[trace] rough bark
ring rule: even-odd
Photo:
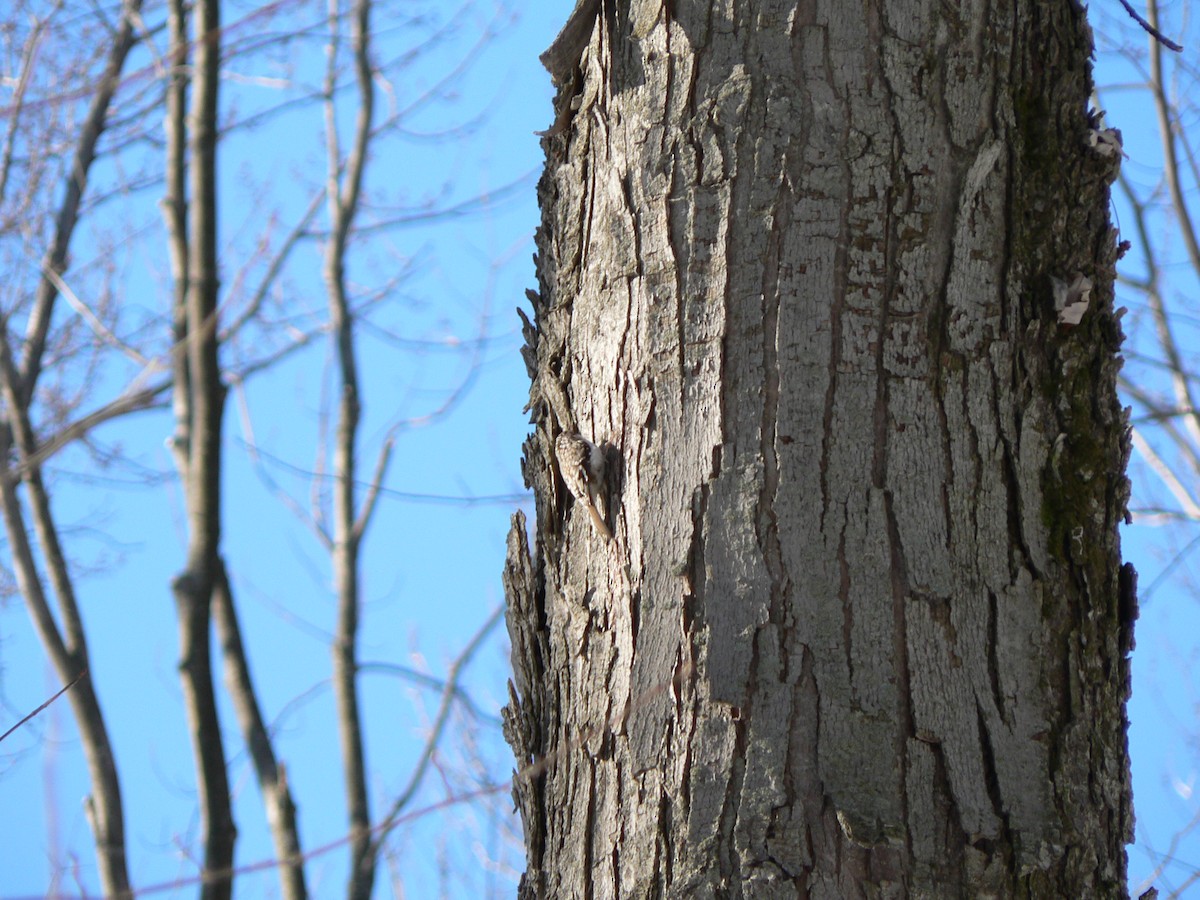
[[[514,784],[530,854],[522,896],[1102,897],[1123,895],[1132,818],[1125,727],[1133,577],[1120,567],[1117,529],[1127,502],[1125,421],[1114,390],[1121,333],[1111,300],[1117,245],[1106,213],[1112,163],[1089,147],[1090,40],[1082,9],[1067,0],[950,4],[894,0],[667,4],[608,0],[579,6],[592,27],[570,26],[546,58],[560,89],[546,147],[534,325],[526,328],[534,425],[523,464],[538,505],[534,555],[515,521],[506,570],[516,686],[506,725],[522,768]],[[576,430],[609,449],[611,543],[603,543],[557,477],[552,449],[557,432]],[[1090,307],[1077,327],[1060,323],[1056,298],[1079,272],[1091,280]]]

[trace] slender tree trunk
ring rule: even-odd
[[[226,687],[254,766],[262,797],[268,826],[272,836],[280,878],[281,896],[287,900],[303,900],[307,895],[304,868],[304,857],[300,841],[297,812],[290,788],[285,764],[278,758],[253,684],[247,651],[243,642],[234,599],[223,559],[217,557],[216,581],[212,599],[212,614],[221,645]]]
[[[892,0],[705,3],[583,2],[545,60],[560,88],[542,183],[535,327],[527,330],[536,429],[526,446],[525,472],[538,500],[534,555],[516,521],[506,571],[516,690],[506,724],[521,767],[514,787],[528,842],[524,897],[1120,897],[1132,820],[1124,712],[1133,603],[1132,570],[1120,568],[1117,529],[1127,502],[1125,421],[1114,390],[1121,330],[1111,307],[1116,241],[1106,213],[1112,160],[1089,148],[1090,43],[1082,9],[1067,0],[953,5]],[[557,475],[554,437],[577,430],[607,451],[607,543]],[[1089,300],[1079,325],[1064,323],[1060,306]]]
[[[372,836],[362,712],[359,704],[357,646],[360,607],[359,570],[361,540],[370,514],[365,508],[360,521],[356,497],[358,462],[357,440],[362,411],[354,330],[354,314],[346,283],[346,253],[353,223],[358,211],[370,139],[374,96],[370,55],[370,0],[356,0],[354,7],[353,54],[359,105],[349,158],[343,163],[338,134],[335,96],[338,73],[337,39],[340,3],[330,0],[330,40],[326,90],[327,195],[332,234],[325,250],[324,272],[340,385],[334,455],[333,522],[332,560],[337,601],[337,620],[332,651],[333,684],[336,699],[351,854],[347,893],[349,900],[370,900],[379,848]]]
[[[172,359],[174,432],[170,442],[179,475],[185,478],[189,467],[191,418],[190,413],[190,382],[188,360],[188,265],[189,261],[187,183],[187,101],[190,53],[187,29],[188,15],[186,0],[168,0],[168,29],[170,73],[167,82],[164,125],[165,139],[165,190],[161,208],[168,237],[168,254],[172,276],[172,325],[173,347]]]
[[[218,289],[216,175],[218,91],[220,56],[220,0],[197,0],[192,10],[195,36],[191,82],[192,100],[187,120],[190,201],[187,205],[187,232],[183,233],[178,161],[181,150],[178,133],[169,145],[168,210],[174,256],[178,256],[182,240],[186,249],[186,291],[175,295],[186,304],[181,315],[177,309],[174,324],[187,329],[175,370],[187,378],[175,384],[175,407],[177,415],[176,456],[183,464],[182,475],[187,503],[189,538],[186,567],[172,582],[180,626],[180,673],[196,768],[204,846],[203,900],[224,900],[232,895],[235,825],[233,821],[222,734],[216,702],[211,654],[212,598],[218,583],[220,532],[221,423],[225,393],[218,362],[219,331],[217,317]],[[168,120],[173,129],[179,126],[179,108],[172,103]],[[178,37],[179,7],[172,11],[173,36]],[[180,84],[172,87],[172,101],[179,101]],[[177,276],[181,260],[174,259]]]
[[[88,643],[72,577],[40,469],[39,440],[31,413],[42,372],[62,278],[70,263],[70,249],[98,151],[129,56],[139,38],[134,24],[140,20],[142,0],[123,0],[103,69],[82,121],[54,223],[53,237],[42,261],[42,275],[27,321],[20,365],[10,344],[8,311],[0,324],[0,394],[4,398],[0,433],[0,505],[16,578],[44,648],[63,684],[74,684],[68,694],[87,764],[90,784],[85,810],[95,838],[99,879],[106,896],[121,897],[129,893],[122,796],[113,747],[91,674]],[[35,552],[17,491],[18,480],[23,481],[38,546]],[[3,194],[16,131],[9,138],[0,190]],[[57,606],[53,609],[44,584],[48,580]],[[9,129],[18,129],[16,112],[10,112]],[[8,461],[15,458],[20,464],[20,480]],[[46,574],[39,571],[36,551]]]
[[[24,477],[38,537],[58,603],[58,616],[64,623],[61,632],[43,585],[12,472],[5,463],[0,464],[0,512],[3,518],[17,582],[46,651],[63,683],[73,685],[67,693],[86,758],[91,789],[84,808],[95,839],[100,883],[107,897],[124,897],[130,893],[125,847],[123,804],[117,767],[104,716],[89,671],[88,647],[72,585],[38,467],[31,464]],[[23,463],[29,456],[33,442],[29,421],[17,401],[15,371],[5,338],[0,341],[0,367],[3,371],[4,399],[12,414],[17,447],[7,422],[0,430],[0,459],[7,460],[14,449]]]

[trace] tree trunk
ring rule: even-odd
[[[169,216],[180,216],[187,209],[186,235],[178,218],[170,218],[173,262],[177,273],[186,277],[186,291],[175,295],[187,305],[183,316],[174,311],[174,327],[186,326],[186,339],[178,351],[185,360],[176,363],[176,373],[186,364],[186,377],[175,385],[176,458],[184,464],[181,471],[187,507],[188,539],[186,567],[172,581],[180,632],[180,675],[195,764],[204,852],[200,900],[228,900],[232,895],[236,835],[224,746],[211,660],[212,596],[222,572],[219,551],[221,531],[221,424],[225,394],[219,363],[217,201],[218,90],[221,42],[220,0],[197,0],[192,11],[195,38],[190,83],[193,98],[187,122],[189,199],[176,195],[181,135],[169,131]],[[168,115],[169,129],[179,126],[178,110],[171,106]],[[177,6],[171,17],[175,38],[180,12]],[[186,253],[186,269],[180,274],[178,256]],[[174,48],[179,62],[184,58],[182,48]]]
[[[535,326],[526,327],[535,426],[523,464],[537,501],[536,553],[530,556],[520,518],[514,524],[506,573],[516,686],[506,725],[522,768],[514,783],[529,850],[522,897],[1107,897],[1123,895],[1132,817],[1124,712],[1133,608],[1132,569],[1120,569],[1117,527],[1125,512],[1127,437],[1115,387],[1121,331],[1111,301],[1117,248],[1106,210],[1115,159],[1098,150],[1088,109],[1090,37],[1082,9],[1067,0],[958,5],[880,0],[707,4],[584,0],[544,60],[560,87],[542,182]],[[607,452],[606,542],[557,473],[555,436],[577,430]],[[1077,326],[1061,307],[1089,301]]]

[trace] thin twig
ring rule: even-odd
[[[1148,22],[1133,8],[1127,0],[1119,0],[1129,15],[1148,33],[1164,46],[1173,51],[1178,52],[1182,52],[1183,46],[1171,40],[1164,35],[1155,27]]]
[[[448,670],[438,711],[424,749],[406,787],[392,803],[389,813],[381,823],[375,827],[377,847],[382,844],[391,829],[397,822],[404,808],[411,800],[420,786],[427,768],[435,754],[449,715],[462,673],[490,632],[502,618],[505,608],[501,603],[477,631]]]
[[[528,501],[531,495],[527,492],[484,495],[458,495],[425,493],[405,491],[383,487],[378,487],[378,493],[406,502],[439,505],[456,505],[469,507],[483,505],[494,505],[507,506]],[[261,457],[273,465],[290,473],[317,481],[328,481],[338,477],[334,474],[317,471],[293,464],[259,446],[253,446],[245,441],[240,441],[247,450]],[[370,490],[374,489],[374,481],[356,479],[353,484]]]
[[[88,672],[86,668],[80,671],[76,676],[53,695],[3,733],[0,737],[0,743],[23,725],[32,719],[48,707],[73,686]]]
[[[1137,429],[1131,429],[1131,437],[1133,446],[1158,476],[1179,502],[1188,518],[1193,521],[1200,521],[1200,507],[1190,493],[1182,484],[1171,469],[1151,447]]]

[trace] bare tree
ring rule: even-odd
[[[4,280],[0,342],[0,497],[18,585],[71,701],[91,768],[91,815],[105,896],[127,896],[148,886],[132,884],[127,867],[120,785],[89,667],[87,636],[71,576],[69,531],[53,518],[44,471],[69,454],[145,473],[138,463],[96,441],[94,430],[138,410],[172,408],[170,440],[186,510],[186,557],[171,584],[178,616],[181,685],[194,764],[200,827],[194,877],[203,897],[230,897],[237,876],[234,768],[242,753],[222,719],[214,666],[219,649],[229,698],[258,784],[284,897],[308,894],[295,788],[278,741],[276,716],[254,684],[255,637],[244,632],[221,540],[231,513],[222,503],[221,478],[228,464],[222,426],[227,393],[329,341],[337,367],[340,397],[330,466],[304,471],[319,498],[332,483],[332,508],[317,502],[312,522],[328,542],[339,609],[331,640],[345,761],[351,896],[368,898],[390,834],[406,820],[426,774],[443,763],[437,751],[456,709],[485,722],[460,675],[491,628],[481,629],[442,681],[426,678],[437,703],[436,721],[417,764],[396,793],[380,795],[382,814],[372,815],[371,792],[396,761],[386,753],[368,770],[357,642],[362,537],[373,515],[388,498],[404,495],[387,484],[389,458],[405,413],[398,405],[386,413],[394,421],[370,466],[359,461],[364,385],[355,343],[359,328],[391,342],[388,326],[371,315],[393,307],[397,286],[411,269],[401,264],[368,290],[348,276],[404,228],[490,209],[491,200],[453,195],[437,184],[420,185],[427,197],[405,207],[390,205],[388,191],[366,189],[372,150],[412,131],[414,115],[443,101],[469,66],[473,53],[406,95],[396,90],[397,76],[460,31],[479,28],[473,52],[495,39],[502,8],[478,18],[471,3],[429,16],[385,11],[383,26],[372,23],[370,0],[352,4],[271,3],[223,18],[221,0],[148,6],[128,0],[112,9],[74,7],[68,0],[48,0],[43,16],[0,33],[20,38],[0,164],[0,253],[10,270],[20,271],[22,257],[46,258],[36,281]],[[225,188],[231,144],[280,118],[308,113],[313,136],[325,126],[327,171],[295,178],[280,197],[260,206],[261,230],[229,234],[230,212],[242,199]],[[307,85],[308,72],[290,74],[283,100],[239,107],[238,79],[268,81],[254,66],[292,66],[289,41],[328,47],[326,78]],[[120,257],[164,240],[170,267],[159,309],[122,282]],[[481,314],[480,337],[460,349],[467,373],[426,420],[449,411],[471,385],[493,326]],[[426,33],[398,52],[396,30],[411,26]],[[415,677],[390,661],[371,660],[365,669]],[[323,269],[325,296],[296,286]],[[356,120],[344,152],[339,120],[349,109]],[[297,695],[323,681],[309,669],[296,680]],[[63,200],[51,209],[46,185],[63,185]],[[161,228],[148,214],[161,193]],[[272,459],[268,447],[252,446],[258,460]],[[77,234],[80,221],[92,225],[86,240]]]
[[[1115,139],[1089,110],[1091,45],[1081,4],[1042,1],[960,7],[878,1],[859,4],[581,4],[544,58],[559,88],[542,182],[531,401],[538,427],[526,446],[525,472],[538,500],[534,552],[519,518],[510,537],[507,577],[516,695],[506,714],[529,858],[521,896],[1121,897],[1133,817],[1124,721],[1134,601],[1132,569],[1121,566],[1117,528],[1128,500],[1126,423],[1115,391],[1121,333],[1112,303],[1118,241],[1107,217]],[[594,526],[555,439],[576,432],[600,446],[586,472],[612,540]]]
[[[124,819],[119,780],[112,745],[91,676],[86,631],[44,480],[32,408],[46,364],[47,351],[62,353],[67,348],[50,344],[50,325],[65,283],[69,251],[101,137],[127,60],[135,42],[135,24],[141,8],[141,0],[126,0],[100,60],[97,86],[81,122],[68,167],[55,174],[34,155],[30,133],[18,149],[20,119],[36,115],[27,107],[28,93],[45,39],[62,4],[54,5],[28,29],[20,55],[16,90],[8,112],[9,126],[0,163],[0,202],[4,209],[4,231],[28,246],[48,237],[31,305],[19,294],[7,298],[0,313],[0,383],[3,399],[3,421],[0,425],[0,501],[18,585],[43,644],[63,683],[77,683],[69,695],[87,759],[92,791],[88,801],[88,819],[94,834],[102,888],[109,896],[124,896],[129,890]],[[57,174],[64,193],[47,235],[41,228],[22,229],[20,217],[41,212],[40,182]],[[10,330],[22,316],[27,321],[22,356],[14,355]],[[58,136],[52,119],[38,136],[48,140]],[[30,541],[26,515],[32,518],[38,548]],[[62,397],[61,414],[69,414],[77,405]],[[18,483],[23,483],[27,496],[28,514],[18,495]],[[56,609],[47,595],[46,582],[52,587]],[[18,151],[29,155],[18,161]]]
[[[176,379],[176,446],[188,512],[189,546],[184,570],[172,581],[180,627],[180,669],[196,767],[204,845],[202,897],[218,900],[232,895],[235,836],[223,738],[217,709],[210,644],[212,598],[219,582],[221,521],[221,425],[225,396],[219,364],[217,190],[218,92],[221,45],[220,0],[200,0],[194,5],[192,43],[171,48],[177,64],[184,64],[186,48],[191,47],[190,110],[187,120],[187,235],[172,235],[187,242],[179,255],[186,259],[185,289],[181,292],[184,308],[173,317],[186,328],[177,352],[187,371]],[[168,138],[182,143],[182,135]]]
[[[334,462],[335,478],[332,547],[338,610],[333,649],[333,679],[337,699],[352,857],[347,896],[353,900],[368,900],[375,878],[376,848],[372,839],[362,717],[358,698],[359,546],[370,517],[379,477],[372,480],[372,492],[360,511],[356,499],[358,434],[361,412],[361,395],[354,341],[353,318],[346,282],[347,243],[361,197],[374,109],[374,93],[370,43],[370,0],[357,0],[354,9],[353,62],[358,92],[358,110],[349,158],[344,160],[340,149],[334,93],[338,75],[338,42],[331,38],[326,93],[326,138],[328,149],[328,201],[331,232],[325,251],[325,277],[340,383]],[[330,32],[337,38],[339,4],[334,0],[330,4]],[[382,450],[379,469],[385,468],[391,444],[389,439]]]

